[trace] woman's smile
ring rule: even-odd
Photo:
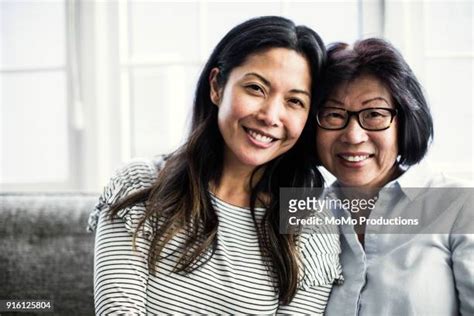
[[[279,140],[279,139],[268,133],[263,132],[257,129],[250,128],[246,127],[242,127],[247,134],[251,143],[258,147],[264,148],[268,148],[275,144],[273,143]]]
[[[370,163],[370,160],[374,158],[374,154],[372,154],[365,152],[341,152],[336,155],[336,159],[340,160],[342,165],[349,168],[360,168],[364,166],[369,163]]]

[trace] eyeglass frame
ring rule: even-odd
[[[323,107],[316,112],[316,117],[317,125],[321,128],[327,130],[341,130],[345,129],[348,125],[352,116],[356,116],[359,126],[363,129],[369,131],[382,131],[387,129],[391,127],[393,120],[398,113],[398,109],[379,107],[375,107],[367,108],[357,111],[350,111],[343,108],[335,107]],[[378,109],[386,110],[390,112],[391,116],[390,122],[388,126],[382,129],[370,129],[363,127],[361,123],[359,113],[369,110],[376,110]],[[319,115],[320,111],[324,109],[329,109],[336,109],[344,111],[348,113],[347,119],[345,123],[342,127],[338,128],[331,128],[323,127],[319,121]]]

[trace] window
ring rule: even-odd
[[[474,54],[473,20],[474,4],[471,0],[443,1],[405,1],[387,0],[385,8],[385,35],[402,53],[414,71],[424,88],[434,119],[435,137],[427,158],[431,166],[448,175],[467,179],[474,180],[473,131],[473,107],[474,103],[472,91],[473,86]]]
[[[67,46],[67,26],[65,1],[45,2],[8,1],[0,1],[1,34],[0,38],[1,54],[0,62],[1,102],[0,148],[2,153],[0,157],[0,176],[2,186],[22,189],[27,188],[39,190],[45,185],[57,188],[64,186],[72,186],[73,173],[70,166],[74,164],[72,157],[72,137],[70,122],[69,94],[68,79],[70,75]]]
[[[178,1],[92,1],[62,0],[30,2],[5,0],[0,2],[1,31],[0,150],[0,181],[3,191],[46,191],[69,190],[98,191],[117,167],[132,157],[168,153],[181,143],[187,131],[195,85],[200,70],[216,43],[231,27],[249,18],[260,15],[283,15],[315,29],[327,43],[338,41],[353,42],[360,37],[383,36],[401,50],[425,88],[435,117],[435,140],[429,158],[433,165],[451,175],[473,179],[472,131],[473,5],[470,0],[442,1],[354,0],[334,1]],[[460,122],[452,122],[451,111],[462,113]]]

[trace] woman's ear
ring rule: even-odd
[[[217,78],[217,77],[219,73],[219,68],[216,67],[211,70],[209,77],[210,91],[210,98],[213,103],[217,106],[219,106],[221,97],[221,90],[218,83]]]

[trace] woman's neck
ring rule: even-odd
[[[378,196],[380,190],[384,188],[388,183],[400,177],[404,172],[402,168],[398,164],[394,165],[392,170],[386,178],[383,178],[375,184],[365,186],[361,186],[357,187],[347,186],[340,184],[340,188],[341,192],[346,198],[351,199],[370,199]]]
[[[250,203],[250,197],[251,191],[250,180],[254,168],[246,166],[234,166],[224,165],[221,176],[218,183],[212,183],[210,186],[211,191],[220,199],[226,202],[237,206],[248,207]],[[259,179],[259,174],[262,172],[258,172],[254,177],[254,182]]]

